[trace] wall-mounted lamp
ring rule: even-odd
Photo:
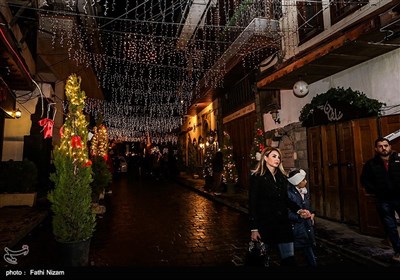
[[[303,97],[307,95],[309,91],[309,86],[306,82],[301,79],[295,83],[293,87],[293,92],[296,97]]]
[[[280,120],[279,111],[276,109],[270,112],[272,119],[275,123],[276,124],[280,124]]]
[[[22,115],[22,113],[19,108],[17,108],[14,113],[15,118],[19,119]]]

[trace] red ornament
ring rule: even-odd
[[[81,137],[79,136],[72,136],[71,141],[71,146],[74,148],[82,148],[82,144]]]
[[[260,151],[263,151],[264,149],[265,148],[263,144],[260,144],[259,147]]]
[[[106,162],[108,161],[108,154],[105,154],[103,157]]]
[[[258,136],[262,136],[263,135],[263,131],[261,129],[257,129],[257,134]]]
[[[44,131],[44,139],[49,138],[51,138],[53,133],[53,128],[54,122],[53,120],[48,118],[45,118],[38,121],[39,125],[43,127],[42,131]]]
[[[82,166],[87,167],[89,166],[92,165],[92,162],[90,159]]]
[[[61,126],[59,131],[60,137],[61,139],[63,136],[63,126]]]

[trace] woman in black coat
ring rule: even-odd
[[[302,209],[288,198],[287,187],[287,178],[281,162],[281,154],[278,148],[267,147],[261,154],[261,158],[254,171],[250,179],[249,200],[249,213],[251,233],[251,241],[261,240],[269,247],[277,244],[280,254],[282,265],[294,265],[294,239],[290,221],[288,215],[288,209],[297,213],[302,218],[309,218],[311,214],[308,210]]]
[[[296,251],[301,250],[303,251],[308,263],[312,268],[317,266],[316,258],[314,252],[315,243],[314,224],[314,218],[315,212],[312,207],[310,197],[307,188],[306,172],[301,169],[290,171],[288,178],[289,183],[288,194],[289,198],[300,207],[309,210],[311,214],[310,219],[302,219],[294,212],[289,209],[289,219],[291,219],[294,236],[294,247]]]

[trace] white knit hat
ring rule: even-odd
[[[288,180],[292,185],[296,186],[302,181],[303,181],[306,175],[306,173],[303,169],[299,169],[299,172],[288,178]]]

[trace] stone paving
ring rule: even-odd
[[[360,234],[357,229],[345,224],[331,221],[321,218],[317,214],[315,228],[317,241],[324,246],[342,255],[353,259],[358,262],[368,265],[400,268],[400,264],[391,260],[393,253],[387,241],[383,239]],[[204,180],[191,178],[189,175],[182,173],[178,180],[182,184],[195,190],[199,193],[209,198],[222,203],[243,213],[248,214],[247,193],[242,190],[238,189],[234,195],[224,193],[220,196],[216,196],[204,190]]]
[[[23,238],[28,234],[39,224],[43,221],[48,214],[48,210],[40,205],[37,207],[28,207],[24,206],[14,207],[6,207],[0,208],[0,252],[4,252],[4,248],[7,247],[11,248],[12,246],[16,245],[19,240]]]
[[[91,243],[90,267],[185,267],[243,267],[249,235],[247,225],[247,198],[245,193],[227,194],[215,196],[203,190],[204,181],[180,174],[180,183],[184,188],[168,181],[123,177],[115,181],[112,186],[113,194],[107,195],[103,203],[107,208],[107,213],[98,217],[97,229]],[[27,258],[21,258],[20,267],[55,266],[58,262],[56,245],[51,232],[51,223],[45,207],[23,208],[0,208],[1,226],[0,237],[4,245],[17,249],[28,243],[31,249]],[[360,235],[354,230],[344,225],[319,218],[316,230],[318,241],[317,254],[321,263],[343,267],[355,263],[342,258],[346,255],[367,267],[377,265],[382,267],[397,266],[390,261],[391,254],[390,249],[381,239]],[[278,267],[277,256],[272,252],[272,266]],[[16,226],[22,231],[19,236],[13,235]],[[1,267],[11,267],[3,262]],[[35,230],[31,231],[34,226],[37,226]]]

